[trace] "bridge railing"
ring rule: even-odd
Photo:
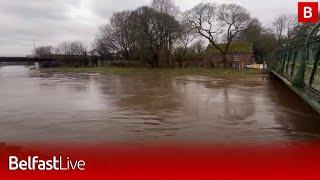
[[[318,24],[312,31],[304,43],[296,45],[291,46],[290,44],[284,46],[275,52],[273,59],[269,61],[269,68],[292,83],[292,85],[300,88],[304,87],[308,87],[320,93],[320,65],[319,61],[320,49],[320,41],[319,34],[320,24]]]

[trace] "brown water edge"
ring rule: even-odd
[[[49,68],[41,69],[41,72],[50,73],[56,72],[61,73],[92,73],[115,74],[133,74],[150,73],[154,74],[173,75],[191,75],[214,76],[239,76],[244,77],[256,75],[260,76],[269,74],[267,70],[251,69],[245,69],[241,70],[228,68],[228,69],[219,68],[215,69],[199,68],[129,68],[109,67],[105,67],[83,68],[60,67],[58,67],[60,68]]]
[[[277,81],[271,80],[265,75],[255,75],[237,76],[184,74],[155,72],[100,74],[89,72],[72,73],[60,72],[39,72],[31,71],[23,67],[1,67],[0,72],[0,101],[5,103],[0,103],[0,142],[17,143],[40,142],[79,142],[92,143],[115,142],[135,142],[139,143],[152,142],[195,142],[214,143],[225,142],[229,143],[238,142],[279,142],[320,140],[320,123],[319,116],[307,105],[284,85]]]

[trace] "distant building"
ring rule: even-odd
[[[254,64],[255,62],[253,54],[253,46],[251,43],[241,42],[235,42],[237,43],[232,43],[229,48],[229,51],[227,55],[227,62],[228,66],[230,66],[234,68],[238,68],[240,69],[244,68],[248,65]],[[206,50],[206,54],[204,58],[204,66],[209,68],[212,67],[223,67],[223,57],[219,50],[213,46],[214,45],[209,44]],[[226,44],[218,44],[218,46],[224,49],[224,48]]]

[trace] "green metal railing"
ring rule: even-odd
[[[319,36],[320,28],[320,23],[314,27],[312,31],[309,35],[304,43],[297,45],[292,46],[286,45],[277,51],[275,53],[275,57],[268,62],[270,70],[287,79],[294,86],[298,88],[302,88],[307,87],[320,93],[320,64],[319,60],[320,52],[320,40]]]

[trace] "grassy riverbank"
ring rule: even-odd
[[[164,69],[159,69],[137,68],[124,68],[110,67],[88,68],[74,68],[62,67],[60,68],[55,68],[41,69],[41,72],[51,72],[74,73],[95,73],[118,74],[129,74],[134,73],[132,74],[143,73],[156,73],[172,75],[202,75],[206,76],[217,75],[239,76],[260,75],[264,75],[265,73],[264,71],[255,69],[247,69],[243,70],[231,69],[208,69],[186,68]]]

